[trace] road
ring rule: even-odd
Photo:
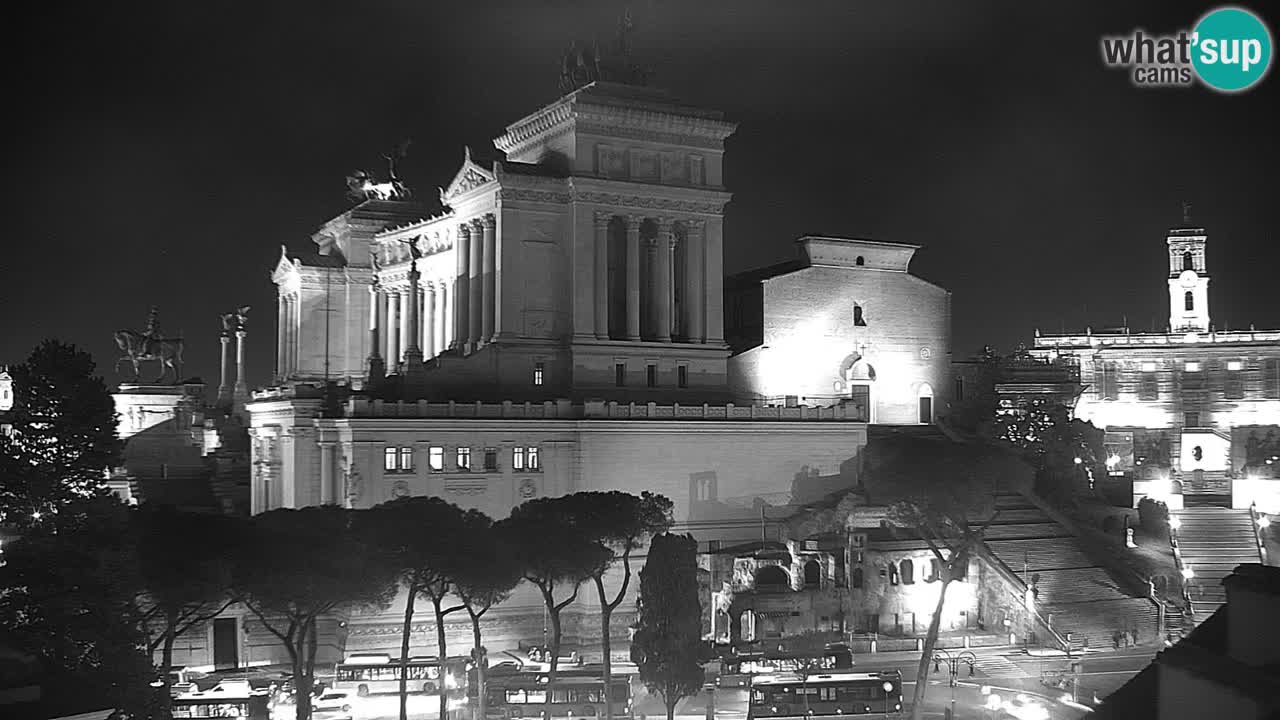
[[[931,664],[926,680],[929,684],[925,701],[925,718],[943,718],[947,707],[953,708],[955,720],[987,720],[992,716],[986,707],[989,692],[998,695],[1002,701],[1015,701],[1022,695],[1027,702],[1043,706],[1048,714],[1039,716],[1047,720],[1074,720],[1088,714],[1086,709],[1060,702],[1065,691],[1041,684],[1042,673],[1055,671],[1071,675],[1072,662],[1080,663],[1077,698],[1091,703],[1095,691],[1099,698],[1108,695],[1148,664],[1155,653],[1155,649],[1136,649],[1123,652],[1091,655],[1084,658],[1036,657],[1005,649],[973,651],[976,658],[972,675],[965,663],[960,666],[955,688],[950,685],[948,664],[940,663],[936,672]],[[748,701],[746,690],[719,690],[714,693],[703,692],[677,705],[677,720],[707,720],[709,704],[714,706],[714,720],[745,720]],[[856,656],[855,671],[871,672],[894,669],[902,673],[908,702],[915,689],[919,656],[915,652]],[[665,709],[657,698],[647,697],[642,689],[636,697],[636,714],[652,720],[665,719]]]

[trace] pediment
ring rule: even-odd
[[[280,284],[284,280],[297,274],[297,269],[295,261],[288,256],[286,245],[281,245],[281,255],[272,273],[272,279],[276,284]]]
[[[441,200],[447,205],[449,201],[478,187],[496,181],[496,177],[493,172],[482,167],[473,161],[468,147],[465,151],[463,164],[448,187],[442,191]]]

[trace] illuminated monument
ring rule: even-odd
[[[748,381],[734,380],[738,347],[726,342],[723,275],[724,141],[736,128],[720,114],[685,104],[656,89],[594,80],[511,125],[493,143],[506,159],[483,163],[468,150],[433,214],[415,201],[403,183],[357,174],[350,179],[359,203],[319,228],[312,254],[282,254],[273,274],[280,299],[276,385],[256,391],[248,407],[253,457],[253,512],[330,503],[365,509],[399,496],[433,495],[501,519],[524,500],[588,490],[654,490],[674,500],[677,527],[707,545],[760,539],[762,508],[776,518],[819,496],[855,485],[868,419],[919,424],[921,388],[897,378],[900,345],[928,367],[949,357],[948,293],[929,285],[924,306],[888,288],[895,282],[928,285],[904,273],[914,247],[864,241],[810,240],[810,256],[820,247],[873,259],[855,275],[826,277],[814,311],[851,319],[828,338],[834,364],[810,380],[801,366],[793,379],[826,387],[821,401],[766,397]],[[499,647],[542,638],[540,599],[523,590],[496,611],[485,640]],[[330,629],[333,648],[384,651],[399,643],[399,607],[382,614],[352,617]],[[880,359],[884,413],[870,419],[855,383],[833,388],[842,360],[859,354]],[[585,593],[566,617],[566,642],[591,643],[599,625]],[[876,338],[860,346],[845,282],[862,283]],[[241,655],[259,663],[279,652],[271,637],[250,631]],[[888,323],[895,308],[915,308],[919,323]],[[415,652],[432,652],[427,634],[414,633]],[[763,326],[783,322],[766,302]],[[786,387],[780,395],[815,395]],[[613,623],[624,634],[629,617]]]
[[[1076,416],[1106,430],[1112,473],[1132,473],[1135,503],[1146,495],[1174,503],[1233,505],[1241,509],[1256,501],[1261,510],[1280,513],[1280,484],[1275,471],[1280,464],[1280,330],[1224,330],[1211,323],[1208,289],[1210,276],[1206,250],[1208,234],[1190,222],[1189,209],[1184,208],[1183,223],[1166,234],[1170,318],[1166,333],[1114,332],[1036,336],[1032,353],[1040,358],[1079,363],[1081,381],[1087,386],[1076,407]]]

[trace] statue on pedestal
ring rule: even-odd
[[[148,361],[154,361],[160,363],[161,374],[154,382],[158,384],[163,382],[169,370],[173,370],[173,383],[178,384],[181,380],[182,353],[184,345],[182,338],[164,338],[158,326],[158,309],[153,306],[150,311],[145,331],[141,332],[129,329],[117,330],[114,335],[115,342],[122,353],[117,359],[116,366],[117,370],[121,362],[129,362],[133,368],[134,380],[140,379],[140,363]]]

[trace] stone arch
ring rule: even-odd
[[[782,590],[790,588],[790,579],[786,571],[775,565],[767,565],[757,569],[754,578],[755,589],[759,591],[772,590]]]
[[[1183,266],[1183,270],[1194,270],[1194,257],[1192,251],[1185,251],[1182,256]]]
[[[865,266],[865,260],[863,256],[857,256],[855,260],[855,266]]]
[[[821,567],[819,562],[815,559],[811,559],[803,566],[804,584],[807,588],[820,586],[821,582]]]
[[[864,312],[864,307],[856,302],[853,307],[853,322],[855,327],[865,327],[867,324]]]

